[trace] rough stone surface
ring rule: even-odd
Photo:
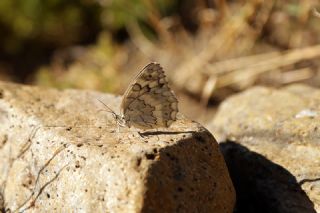
[[[182,117],[169,128],[150,132],[142,132],[138,133],[137,129],[122,127],[118,130],[116,122],[110,113],[98,111],[104,107],[96,99],[100,99],[118,112],[121,98],[96,92],[69,90],[63,91],[4,83],[0,83],[0,206],[1,212],[126,212],[214,212],[219,213],[232,212],[235,200],[235,193],[224,161],[218,145],[211,134],[198,124]]]
[[[256,87],[228,99],[221,106],[214,120],[209,126],[218,140],[224,155],[237,192],[237,203],[236,212],[256,212],[307,213],[320,212],[320,90],[302,85],[293,85],[279,90],[261,87]]]

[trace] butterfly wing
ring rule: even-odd
[[[178,111],[178,102],[174,94],[169,87],[162,67],[157,63],[151,63],[144,67],[143,69],[132,82],[124,94],[121,106],[122,115],[128,127],[133,126],[140,129],[149,129],[161,127],[169,127],[176,119],[176,115]]]

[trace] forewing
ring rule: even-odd
[[[161,127],[169,127],[176,119],[176,115],[178,111],[178,102],[174,94],[169,87],[162,67],[157,63],[150,63],[142,70],[132,82],[123,96],[121,107],[122,114],[127,125],[142,129],[149,129]]]

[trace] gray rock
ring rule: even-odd
[[[261,87],[256,87],[228,99],[221,106],[213,122],[209,125],[209,129],[214,133],[219,142],[229,168],[237,193],[237,212],[278,212],[303,213],[320,212],[320,90],[302,85],[294,85],[279,90]]]
[[[212,135],[198,124],[182,117],[168,129],[144,133],[139,135],[138,130],[121,127],[118,132],[116,123],[111,114],[99,110],[104,108],[96,99],[102,101],[114,109],[119,109],[120,98],[97,92],[70,90],[61,91],[50,89],[18,85],[0,82],[0,196],[1,212],[17,211],[32,212],[176,212],[232,212],[235,201],[235,193],[223,158],[218,145]]]

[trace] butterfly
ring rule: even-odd
[[[123,96],[120,108],[120,115],[116,113],[106,105],[100,101],[101,103],[105,105],[115,118],[120,126],[133,127],[144,130],[162,127],[169,127],[177,119],[176,116],[178,112],[178,101],[174,93],[170,88],[162,67],[158,63],[152,62],[145,66],[131,82]]]

